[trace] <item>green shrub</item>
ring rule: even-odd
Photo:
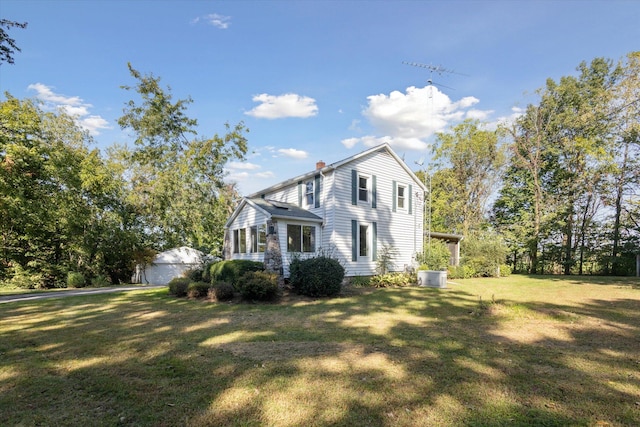
[[[218,261],[208,261],[204,266],[202,272],[202,281],[206,281],[211,282],[211,273],[210,275],[212,265],[216,263]]]
[[[211,284],[215,283],[219,281],[222,281],[230,283],[235,286],[241,276],[248,272],[264,270],[264,264],[265,263],[247,260],[223,260],[215,263],[211,265],[210,272]]]
[[[437,271],[446,270],[449,265],[451,254],[445,242],[438,240],[433,240],[432,238],[430,247],[425,249],[425,251],[420,260],[421,265],[418,270],[428,270]]]
[[[42,273],[34,273],[26,270],[16,263],[14,265],[9,267],[7,276],[11,278],[4,282],[7,287],[14,288],[32,289],[44,287],[44,279]]]
[[[506,277],[512,274],[512,269],[510,265],[505,264],[501,264],[499,268],[501,278],[502,277]]]
[[[474,270],[474,277],[492,277],[496,276],[500,270],[500,265],[505,263],[507,248],[502,238],[497,234],[487,231],[471,233],[461,242],[461,248],[462,264],[469,267]]]
[[[84,274],[83,274],[79,272],[68,272],[67,277],[67,287],[72,288],[81,288],[85,286],[86,284],[86,280]]]
[[[352,277],[350,282],[352,286],[359,288],[371,286],[370,285],[371,276],[355,276],[353,277]]]
[[[202,298],[208,296],[208,292],[211,287],[210,283],[199,281],[190,282],[187,287],[187,296],[190,298]]]
[[[338,260],[322,255],[302,260],[298,258],[292,259],[290,266],[290,282],[296,292],[305,295],[314,297],[323,296],[332,296],[336,295],[340,292],[344,275],[344,268]]]
[[[182,277],[178,277],[171,280],[168,285],[169,287],[169,293],[177,297],[183,297],[187,295],[187,292],[190,281],[188,278]]]
[[[233,299],[235,295],[235,288],[230,283],[226,282],[216,282],[213,287],[209,289],[208,293],[208,297],[213,300],[220,301],[227,301]]]
[[[476,277],[476,272],[472,267],[464,265],[458,266],[449,266],[448,271],[448,277],[451,279],[466,279]]]
[[[274,273],[263,271],[251,271],[242,275],[238,282],[239,292],[243,299],[248,300],[266,301],[274,299],[277,295],[278,291],[278,276]]]
[[[107,276],[101,275],[97,275],[91,279],[91,286],[94,287],[104,287],[112,285],[110,280]]]
[[[369,282],[369,286],[379,288],[397,286],[397,287],[408,286],[415,284],[416,280],[413,274],[406,273],[388,273],[371,277]]]
[[[184,277],[190,278],[189,279],[193,282],[202,282],[203,280],[203,272],[202,268],[195,268],[189,270],[185,272]]]

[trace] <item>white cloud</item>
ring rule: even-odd
[[[214,13],[212,14],[208,14],[201,17],[197,17],[191,21],[191,24],[196,24],[202,21],[220,29],[227,29],[231,24],[231,17]]]
[[[411,87],[407,88],[405,93],[398,91],[394,91],[387,95],[383,94],[368,96],[368,104],[364,109],[362,113],[374,128],[376,134],[386,135],[382,137],[367,136],[359,138],[351,138],[341,141],[346,148],[351,148],[360,143],[366,146],[372,146],[386,141],[395,148],[406,150],[425,150],[431,145],[426,141],[436,133],[445,131],[450,125],[468,118],[485,119],[493,112],[470,108],[479,102],[477,98],[469,96],[454,102],[436,87],[428,85],[422,88]]]
[[[265,179],[271,179],[275,177],[275,174],[271,171],[266,171],[264,172],[256,173],[255,176],[256,178]]]
[[[28,85],[28,89],[36,92],[36,98],[44,102],[45,108],[54,109],[59,109],[70,116],[74,117],[77,124],[94,136],[99,135],[101,129],[112,129],[108,121],[98,115],[90,115],[90,109],[94,106],[84,102],[82,98],[75,96],[70,97],[55,93],[52,88],[41,83],[36,83]]]
[[[232,161],[227,164],[228,169],[239,170],[256,170],[261,168],[261,166],[253,163],[245,162],[240,162]]]
[[[305,159],[308,157],[308,153],[305,151],[292,148],[289,148],[285,149],[278,149],[277,152],[286,157],[297,159]]]
[[[277,96],[264,93],[259,95],[253,96],[252,101],[262,103],[244,114],[258,118],[274,119],[290,117],[305,118],[315,116],[318,112],[318,108],[316,104],[316,100],[312,98],[291,93]]]

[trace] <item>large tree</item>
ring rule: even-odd
[[[66,114],[43,111],[35,102],[29,100],[21,101],[9,95],[0,106],[0,280],[11,280],[17,284],[28,286],[50,286],[64,284],[67,271],[83,272],[88,279],[101,275],[109,275],[112,281],[126,280],[130,277],[132,253],[138,245],[138,229],[129,209],[121,202],[123,185],[101,159],[98,151],[88,149],[91,137]]]
[[[560,266],[563,274],[583,273],[586,264],[590,262],[590,270],[605,270],[609,260],[603,257],[602,248],[607,245],[605,229],[610,227],[606,217],[614,210],[611,236],[614,246],[609,253],[616,260],[620,245],[623,213],[630,204],[625,202],[624,195],[630,196],[637,187],[635,162],[637,150],[638,98],[638,64],[633,62],[634,55],[630,55],[627,63],[616,65],[610,60],[599,58],[579,64],[577,76],[564,76],[557,82],[549,78],[545,87],[539,90],[540,102],[536,105],[529,105],[525,113],[510,130],[511,139],[509,173],[505,176],[503,188],[494,205],[494,219],[501,230],[518,230],[523,233],[517,238],[527,248],[531,272],[555,271],[538,266],[542,256],[551,267]]]
[[[504,152],[499,140],[499,132],[483,129],[481,123],[475,120],[467,120],[453,127],[450,133],[438,133],[434,149],[434,159],[437,170],[433,176],[432,186],[435,190],[433,194],[435,224],[439,224],[442,217],[447,229],[442,231],[455,231],[465,234],[472,230],[479,230],[486,222],[486,205],[490,197],[495,191],[495,187],[499,180],[504,162]]]
[[[121,127],[132,131],[134,142],[133,147],[119,147],[113,151],[114,157],[123,162],[130,182],[130,202],[137,206],[147,231],[149,244],[159,250],[180,245],[189,245],[214,254],[220,254],[223,237],[223,228],[230,206],[236,202],[237,195],[233,185],[225,182],[224,164],[233,159],[243,160],[247,151],[246,128],[242,122],[234,126],[225,123],[225,134],[221,136],[199,137],[197,131],[197,120],[187,117],[186,112],[192,98],[173,101],[169,88],[163,89],[160,84],[160,78],[149,75],[143,75],[129,64],[129,71],[136,82],[135,86],[123,86],[124,90],[134,90],[141,99],[128,101],[124,110],[124,114],[118,121]]]

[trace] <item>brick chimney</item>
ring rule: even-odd
[[[323,161],[321,160],[316,163],[316,170],[319,170],[325,167],[326,165],[327,164]]]

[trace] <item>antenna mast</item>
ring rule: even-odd
[[[441,76],[444,74],[451,74],[464,75],[466,74],[459,73],[453,70],[447,69],[440,65],[435,65],[418,63],[414,62],[403,61],[402,63],[406,65],[422,68],[429,70],[430,76],[427,81],[429,85],[435,85],[444,87],[450,89],[455,90],[453,88],[433,82],[432,77],[434,72]]]

